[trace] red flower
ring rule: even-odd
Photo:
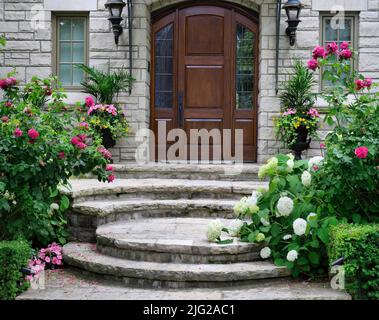
[[[3,123],[7,123],[9,121],[9,117],[7,116],[3,116],[1,119]]]
[[[71,139],[71,143],[76,146],[77,144],[81,142],[79,138],[76,136]]]
[[[65,157],[65,152],[62,151],[58,153],[58,157],[63,160]]]
[[[115,176],[113,175],[109,175],[107,179],[109,183],[111,183],[115,180]]]
[[[109,165],[106,166],[106,171],[113,171],[113,166]]]
[[[359,91],[363,89],[364,87],[365,89],[365,82],[363,80],[359,79],[358,78],[355,82],[356,86],[356,90]]]
[[[41,135],[33,128],[29,130],[28,131],[28,136],[31,138],[29,139],[35,140]]]
[[[373,82],[372,78],[365,78],[364,83],[365,87],[369,88],[371,87]]]
[[[16,128],[14,132],[14,136],[16,137],[20,137],[24,134],[23,133],[19,128]]]
[[[317,46],[313,51],[312,53],[313,59],[317,60],[319,58],[324,58],[326,57],[326,53],[324,47],[320,46]]]
[[[4,106],[5,104],[5,107],[12,107],[13,105],[13,103],[9,101],[5,102]]]
[[[369,150],[367,147],[363,146],[355,149],[355,154],[358,158],[363,159],[367,158]]]
[[[52,94],[52,89],[48,87],[47,88],[46,86],[45,91],[46,96],[51,96]]]
[[[80,142],[76,145],[79,149],[83,149],[87,148],[87,145],[85,143],[81,142]]]
[[[112,158],[112,154],[107,149],[103,147],[101,147],[97,150],[105,157],[103,158],[110,159]]]
[[[85,142],[87,138],[87,135],[85,134],[79,134],[77,137],[79,138],[81,142]]]
[[[328,54],[333,54],[337,52],[338,50],[338,46],[334,41],[333,43],[329,43],[327,46],[327,50]]]
[[[346,59],[346,60],[351,58],[352,57],[352,53],[349,49],[345,49],[340,52],[340,56],[342,59]]]
[[[340,46],[341,51],[342,50],[345,50],[349,48],[349,43],[345,41],[346,42],[342,42]]]
[[[88,108],[93,107],[95,104],[94,99],[90,96],[89,96],[85,98],[85,103]]]
[[[309,60],[307,64],[309,69],[313,70],[314,72],[319,66],[318,61],[314,59],[310,60]]]

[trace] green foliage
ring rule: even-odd
[[[12,300],[20,293],[28,288],[29,284],[24,278],[20,270],[22,267],[26,267],[28,265],[28,261],[32,254],[31,248],[27,242],[17,240],[13,241],[0,241],[0,300]]]
[[[57,83],[55,78],[51,78],[42,80],[35,77],[25,87],[21,88],[14,85],[5,89],[4,94],[4,101],[0,102],[0,166],[0,240],[12,240],[21,236],[37,246],[44,246],[54,241],[64,243],[67,236],[65,226],[67,222],[63,212],[69,207],[69,200],[59,192],[58,185],[68,185],[68,179],[73,175],[77,175],[94,172],[100,181],[107,181],[110,172],[106,172],[106,166],[109,161],[99,151],[101,140],[92,129],[77,125],[80,120],[77,114],[69,110],[62,100],[66,97]],[[28,133],[32,128],[40,135],[31,139]],[[80,145],[75,145],[71,140],[80,136],[82,140]],[[15,131],[19,130],[20,136],[16,136]]]
[[[286,81],[281,89],[282,91],[280,98],[282,105],[283,110],[291,108],[295,109],[300,112],[307,113],[309,109],[313,107],[315,103],[315,95],[312,91],[313,87],[316,83],[313,73],[308,69],[305,66],[300,60],[296,60],[293,67],[294,73],[288,81]]]
[[[292,155],[284,155],[280,154],[269,160],[268,164],[262,167],[259,174],[261,178],[270,176],[269,190],[263,191],[257,200],[258,212],[251,214],[252,223],[245,226],[241,232],[241,240],[249,242],[256,242],[257,233],[264,233],[266,244],[271,250],[274,263],[279,266],[285,266],[292,271],[293,277],[301,274],[314,275],[326,272],[328,264],[325,245],[329,243],[328,230],[329,226],[337,223],[337,219],[333,216],[328,216],[322,208],[328,204],[323,201],[323,191],[314,189],[310,180],[310,186],[302,177],[304,172],[308,172],[312,177],[314,173],[310,167],[308,161],[294,161]],[[281,214],[278,204],[282,197],[290,198],[293,204],[293,209],[286,215]],[[302,235],[295,232],[294,223],[297,219],[301,219],[306,225],[306,229]],[[289,261],[287,254],[293,250],[297,251],[298,257],[293,261]]]
[[[326,138],[326,144],[327,150],[324,168],[316,177],[318,188],[328,190],[324,199],[329,202],[337,217],[346,217],[349,221],[360,222],[379,222],[379,202],[378,191],[379,180],[379,93],[371,90],[377,84],[372,84],[362,88],[356,85],[361,80],[364,84],[367,79],[362,75],[357,74],[351,67],[351,60],[337,59],[335,55],[329,55],[324,59],[320,59],[319,63],[323,68],[323,78],[334,85],[322,95],[329,105],[329,112],[325,120],[329,124],[336,127]],[[354,151],[360,147],[366,147],[369,151],[366,158],[358,158]],[[352,101],[351,96],[355,97]]]
[[[341,224],[330,228],[330,243],[328,247],[328,254],[330,263],[341,257],[344,257],[345,285],[348,292],[356,299],[365,300],[370,299],[375,300],[379,300],[379,225],[361,225]]]
[[[84,92],[90,94],[96,98],[98,103],[105,104],[114,104],[114,100],[118,95],[121,91],[126,90],[131,87],[134,81],[133,77],[123,69],[121,69],[113,73],[106,73],[96,69],[96,68],[85,66],[87,65],[79,65],[78,68],[82,70],[86,73],[87,77],[81,84],[84,88]]]

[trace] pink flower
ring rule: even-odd
[[[14,136],[17,137],[21,137],[23,134],[22,130],[21,130],[18,128],[16,128],[14,132]]]
[[[342,42],[340,46],[341,51],[342,50],[345,50],[349,48],[349,43],[345,41],[346,42]]]
[[[31,138],[29,139],[35,140],[41,135],[33,128],[29,130],[28,131],[28,136]]]
[[[76,136],[71,139],[71,143],[76,146],[77,144],[81,142],[79,138]]]
[[[356,90],[359,91],[363,89],[364,87],[365,89],[365,84],[364,80],[358,79],[355,82],[356,86]]]
[[[80,142],[76,145],[77,147],[78,148],[82,150],[88,147],[87,146],[85,143],[81,142]]]
[[[82,128],[86,129],[87,131],[89,128],[89,126],[87,122],[81,122],[80,124],[79,122],[79,127]]]
[[[312,52],[313,59],[317,60],[319,58],[325,58],[326,56],[325,48],[322,46],[318,46],[313,50],[313,54]]]
[[[87,138],[87,135],[85,134],[79,134],[77,137],[79,138],[81,142],[85,142]]]
[[[13,86],[17,84],[17,79],[13,77],[11,77],[9,78],[0,80],[0,88],[4,90]]]
[[[315,171],[319,170],[319,166],[315,165],[312,166],[314,167],[312,167],[314,171]]]
[[[53,257],[52,262],[52,264],[57,265],[58,259],[55,257]]]
[[[308,111],[308,115],[312,116],[310,117],[318,118],[320,116],[318,110],[316,108],[312,108]]]
[[[346,59],[346,60],[351,58],[352,57],[352,53],[349,49],[345,49],[340,52],[340,56],[342,59]]]
[[[105,157],[103,158],[110,159],[112,158],[112,153],[111,155],[110,151],[103,147],[101,147],[97,150]]]
[[[117,110],[113,105],[109,105],[111,106],[108,106],[106,110],[108,110],[106,111],[114,116],[118,115],[117,114]]]
[[[355,154],[358,158],[363,159],[367,158],[369,150],[367,147],[363,146],[355,149]]]
[[[321,149],[325,149],[326,147],[327,146],[323,143],[321,143],[320,146]]]
[[[364,83],[365,87],[369,88],[371,87],[373,83],[373,79],[371,78],[365,78]]]
[[[113,166],[109,165],[106,166],[106,171],[113,171]]]
[[[52,262],[51,261],[50,257],[46,256],[45,258],[45,262],[48,263]]]
[[[85,103],[88,108],[93,107],[95,104],[94,99],[90,96],[89,96],[85,98]]]
[[[287,116],[289,115],[296,114],[297,110],[293,108],[289,108],[286,112],[283,113],[283,116]]]
[[[313,59],[311,60],[309,60],[307,64],[309,69],[315,71],[319,66],[319,64],[317,60]]]
[[[63,160],[65,157],[65,152],[62,151],[58,153],[58,157]]]
[[[327,50],[328,54],[333,54],[337,52],[338,50],[338,46],[334,41],[333,43],[329,43],[327,46]]]
[[[107,179],[109,183],[111,183],[115,180],[115,176],[113,175],[109,175]]]
[[[1,119],[3,123],[7,123],[9,121],[9,117],[7,116],[3,116]]]
[[[13,103],[9,101],[5,102],[4,106],[5,104],[5,107],[12,107],[13,105]]]

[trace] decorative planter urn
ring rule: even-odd
[[[114,140],[111,132],[110,129],[103,129],[101,130],[102,134],[102,138],[104,147],[108,149],[114,147],[116,143],[116,141]]]
[[[291,146],[291,150],[293,150],[295,154],[295,159],[297,160],[301,160],[302,158],[301,156],[303,151],[309,149],[311,141],[311,138],[308,139],[308,129],[304,126],[300,126],[297,130],[298,135],[297,137],[297,141]]]

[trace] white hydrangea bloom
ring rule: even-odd
[[[297,218],[293,223],[293,226],[294,232],[296,235],[301,236],[305,234],[307,227],[307,221],[301,218]]]
[[[287,156],[292,160],[296,159],[295,158],[295,156],[291,153],[287,154]]]
[[[263,195],[261,191],[257,190],[255,191],[253,191],[251,197],[258,199],[256,200],[258,201],[261,196],[262,198],[262,194]]]
[[[51,210],[58,210],[59,209],[59,205],[56,203],[52,203],[50,206]]]
[[[291,173],[293,171],[294,165],[294,163],[295,165],[294,160],[290,159],[286,162],[287,166],[287,171]]]
[[[283,240],[286,240],[284,241],[291,239],[292,237],[292,235],[288,234],[283,236]]]
[[[268,219],[262,218],[261,217],[260,222],[265,226],[269,226],[270,225],[270,221]]]
[[[310,171],[304,171],[301,177],[302,184],[306,187],[308,187],[311,185],[312,179],[312,175],[308,172]]]
[[[307,221],[314,220],[312,219],[317,219],[317,214],[312,212],[313,213],[309,213],[309,215],[307,217]]]
[[[241,220],[237,219],[230,224],[228,228],[229,234],[233,237],[237,237],[239,235],[240,231],[244,224],[245,223]]]
[[[317,156],[312,158],[311,158],[308,163],[308,169],[313,169],[314,165],[315,166],[319,167],[322,166],[324,159],[322,156]]]
[[[238,217],[246,213],[247,204],[246,206],[247,197],[243,197],[239,202],[238,201],[234,207],[234,211],[235,213]]]
[[[287,260],[291,262],[294,262],[298,257],[298,252],[296,250],[292,250],[288,252],[287,256]]]
[[[260,242],[264,241],[266,239],[264,234],[262,233],[258,233],[258,234],[255,239],[255,241]]]
[[[222,231],[222,230],[224,227],[220,220],[217,219],[212,221],[208,224],[207,233],[207,237],[210,242],[214,242],[218,240],[220,238]]]
[[[278,165],[278,159],[275,157],[271,158],[270,158],[267,163],[268,170],[269,169],[276,169]]]
[[[269,247],[265,247],[261,249],[260,254],[260,255],[262,259],[266,259],[270,257],[271,255],[271,249]]]
[[[294,204],[292,199],[286,196],[284,196],[280,198],[277,204],[277,217],[285,216],[289,216],[292,212],[293,210]]]
[[[245,202],[248,206],[257,205],[258,199],[258,198],[254,196],[251,196],[247,198]]]

